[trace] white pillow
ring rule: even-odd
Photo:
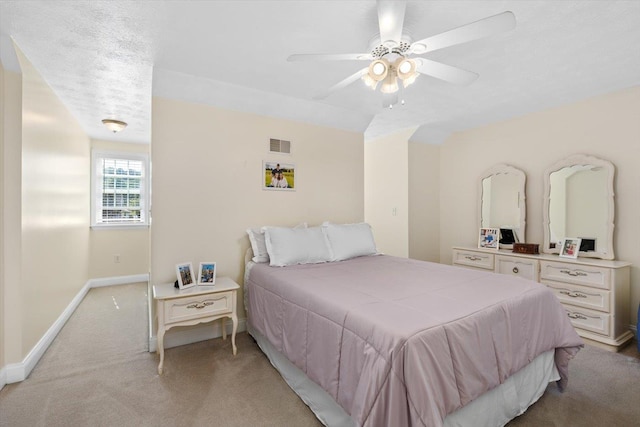
[[[325,222],[322,227],[330,246],[333,256],[331,261],[339,261],[361,256],[376,254],[377,250],[370,225],[366,223],[350,224],[343,224],[341,225]]]
[[[264,227],[259,228],[247,229],[246,231],[249,237],[254,257],[252,259],[254,262],[259,263],[269,262],[269,255],[266,248],[265,237],[263,229]],[[307,222],[298,225],[294,228],[307,228]]]
[[[247,229],[246,231],[249,236],[253,253],[252,261],[259,263],[268,262],[269,258],[266,246],[264,233],[262,233],[260,229]]]
[[[270,266],[285,266],[298,264],[319,263],[330,261],[332,257],[328,243],[321,227],[313,227],[302,229],[296,229],[277,227],[264,227],[266,245],[270,260]]]

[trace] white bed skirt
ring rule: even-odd
[[[498,387],[482,395],[477,399],[446,417],[444,427],[493,427],[504,426],[508,421],[525,412],[527,408],[541,397],[550,381],[557,381],[560,377],[554,364],[554,349],[540,355],[524,368],[509,378]],[[324,425],[330,427],[347,427],[356,426],[355,422],[334,399],[319,386],[312,381],[298,368],[272,346],[264,336],[250,326],[248,321],[247,329],[259,346],[293,391],[305,402]]]

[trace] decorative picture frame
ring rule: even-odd
[[[296,186],[295,177],[295,164],[289,163],[282,163],[278,161],[263,161],[262,170],[262,186],[263,190],[286,191],[295,191]]]
[[[560,246],[560,250],[559,257],[573,258],[574,259],[578,257],[578,255],[581,243],[581,238],[564,238],[561,242]]]
[[[203,286],[209,286],[215,284],[216,274],[217,270],[215,262],[202,262],[199,264],[198,279],[197,284]]]
[[[499,246],[500,230],[499,228],[480,228],[479,233],[478,248],[498,250]]]
[[[192,287],[196,285],[196,279],[194,275],[192,264],[191,262],[184,262],[176,265],[176,272],[179,289],[186,289]]]
[[[519,242],[517,235],[514,229],[510,228],[500,228],[500,235],[499,244],[502,245],[512,245]]]

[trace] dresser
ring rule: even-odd
[[[454,247],[452,260],[454,265],[515,276],[542,283],[554,292],[564,307],[571,322],[580,336],[601,347],[616,351],[634,337],[630,329],[630,262],[580,258],[575,259],[565,258],[550,254],[519,254],[506,250],[489,250],[472,248]]]

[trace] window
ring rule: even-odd
[[[91,226],[148,226],[148,198],[149,178],[148,155],[141,153],[120,153],[94,150],[92,154],[92,189]]]

